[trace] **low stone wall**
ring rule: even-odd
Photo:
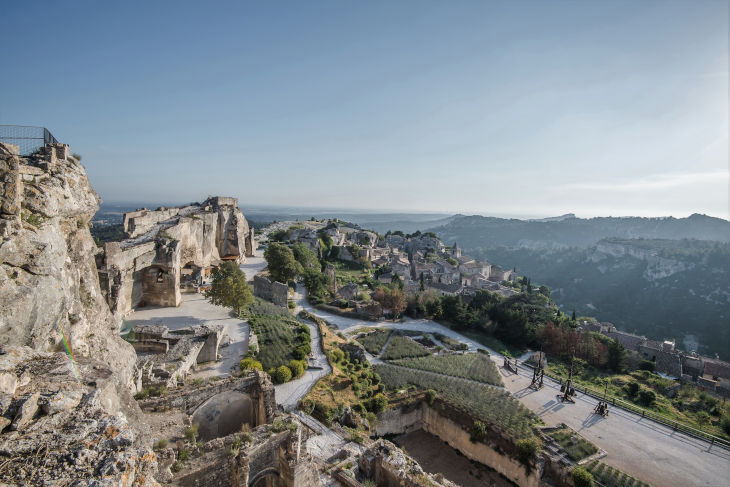
[[[533,469],[532,473],[528,475],[524,466],[516,459],[514,441],[497,431],[489,430],[486,442],[471,442],[470,428],[473,421],[468,415],[437,399],[432,407],[423,402],[402,408],[388,409],[378,415],[376,430],[378,435],[395,434],[402,434],[421,429],[438,437],[468,458],[487,465],[518,485],[528,487],[538,487],[540,475],[537,469]]]
[[[287,307],[288,297],[288,285],[274,281],[271,281],[265,277],[256,275],[254,278],[254,295],[282,307]]]

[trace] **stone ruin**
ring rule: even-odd
[[[254,371],[246,375],[213,381],[199,387],[188,387],[172,391],[164,397],[152,398],[140,401],[141,409],[150,412],[178,410],[187,415],[191,424],[197,424],[200,443],[197,457],[186,463],[180,472],[173,476],[171,469],[175,456],[174,448],[168,448],[160,452],[158,479],[177,486],[262,486],[303,487],[319,484],[317,466],[302,446],[313,433],[295,417],[276,410],[274,386],[266,373]]]
[[[254,278],[254,295],[282,307],[287,307],[288,301],[288,287],[286,284],[271,280],[264,276],[256,275]]]
[[[135,307],[148,305],[177,306],[181,303],[181,287],[187,286],[198,291],[203,288],[211,267],[218,265],[221,261],[230,260],[239,263],[245,261],[246,256],[252,256],[256,246],[253,231],[238,206],[238,199],[229,197],[213,197],[200,204],[196,203],[182,207],[151,210],[146,209],[125,213],[123,228],[126,238],[123,242],[105,242],[103,252],[97,256],[98,273],[102,291],[112,312],[117,316],[123,316]]]
[[[173,387],[182,382],[192,369],[198,364],[215,361],[219,358],[218,352],[223,336],[223,326],[206,324],[170,331],[165,325],[137,325],[133,327],[132,332],[135,338],[133,343],[137,356],[137,367],[141,375],[141,387],[145,388],[162,386]]]

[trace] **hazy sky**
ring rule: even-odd
[[[541,216],[573,212],[579,215],[686,215],[697,212],[728,218],[728,20],[728,1],[609,0],[473,2],[339,1],[277,2],[6,2],[2,5],[0,100],[0,124],[44,125],[82,156],[93,185],[106,201],[187,202],[213,194],[236,195],[245,204],[319,206]]]

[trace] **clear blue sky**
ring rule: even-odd
[[[245,204],[318,206],[540,216],[574,212],[579,215],[687,215],[696,211],[728,219],[728,1],[610,0],[459,2],[181,2],[4,2],[2,6],[0,100],[0,123],[44,125],[82,156],[93,185],[106,201],[197,201],[210,194],[234,195]]]

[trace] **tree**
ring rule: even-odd
[[[273,382],[277,384],[281,384],[289,381],[292,377],[292,373],[288,366],[283,365],[271,371],[270,375]]]
[[[594,487],[594,479],[591,473],[581,467],[575,467],[571,472],[571,476],[575,487]]]
[[[626,352],[623,346],[616,340],[612,340],[608,346],[607,361],[607,366],[612,372],[619,373],[623,368],[623,364],[626,356]]]
[[[292,247],[292,251],[297,262],[301,265],[303,269],[320,269],[320,264],[316,254],[301,242],[295,242]]]
[[[379,393],[374,396],[370,402],[370,408],[369,408],[372,412],[377,413],[382,412],[386,408],[388,404],[388,399],[381,393]]]
[[[424,274],[422,271],[420,274],[420,288],[419,286],[420,291],[425,291]]]
[[[631,397],[635,397],[639,391],[640,390],[640,386],[637,382],[633,381],[629,382],[626,386],[628,395]]]
[[[642,370],[646,370],[650,372],[654,372],[656,366],[655,362],[648,360],[642,360],[639,365],[639,369]]]
[[[575,309],[573,309],[572,314],[571,320],[574,321],[576,321],[576,314]]]
[[[277,281],[285,283],[296,278],[302,271],[301,264],[295,260],[293,251],[285,245],[277,243],[271,243],[265,251],[264,256],[268,264],[268,268],[272,278]]]
[[[656,399],[656,395],[653,391],[649,390],[641,390],[639,393],[639,402],[645,406],[649,407],[653,405]]]
[[[387,307],[392,311],[394,319],[398,318],[406,308],[407,304],[406,296],[404,292],[400,288],[396,287],[389,292],[389,298],[387,301]]]
[[[253,295],[246,281],[246,276],[236,263],[229,261],[224,261],[218,267],[214,268],[211,274],[211,284],[210,289],[206,291],[205,296],[209,299],[212,304],[232,308],[238,315],[247,306],[253,302]]]
[[[432,389],[428,389],[425,396],[426,400],[429,405],[433,405],[437,395],[436,391]]]
[[[546,286],[545,285],[541,285],[538,290],[539,293],[549,298],[551,293],[550,294],[550,289]]]
[[[310,296],[321,296],[327,291],[330,281],[329,277],[318,270],[314,269],[305,269],[302,274],[303,284]]]

